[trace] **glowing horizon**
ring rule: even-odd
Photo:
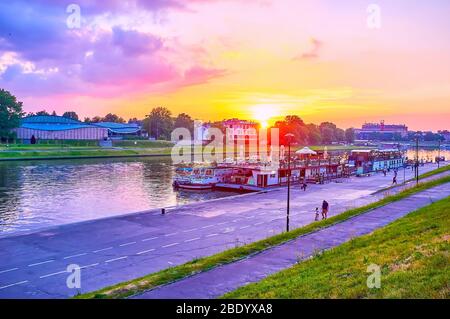
[[[333,122],[342,127],[359,127],[365,122],[380,122],[403,124],[414,130],[430,130],[449,129],[450,109],[450,41],[450,22],[447,17],[450,7],[450,2],[437,0],[427,4],[407,1],[376,1],[381,9],[380,29],[371,29],[367,24],[369,1],[349,0],[344,3],[328,0],[284,0],[280,1],[266,0],[243,1],[235,0],[216,0],[100,1],[80,0],[81,28],[68,29],[66,5],[49,0],[20,1],[0,4],[0,87],[8,90],[23,102],[25,112],[35,112],[44,109],[50,112],[76,111],[82,118],[115,113],[124,118],[143,118],[155,106],[165,106],[175,115],[183,112],[203,121],[231,118],[253,119],[267,125],[287,115],[297,114],[307,123]]]

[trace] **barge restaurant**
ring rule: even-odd
[[[280,161],[279,166],[275,168],[269,163],[262,163],[249,158],[246,162],[236,161],[230,159],[214,166],[204,167],[178,168],[174,181],[174,187],[184,189],[210,189],[214,188],[244,191],[259,191],[278,186],[286,185],[290,174],[291,183],[317,183],[321,184],[341,178],[346,178],[352,175],[360,176],[385,169],[394,169],[402,167],[405,161],[401,152],[394,150],[375,151],[371,150],[352,151],[349,156],[329,156],[325,153],[296,154],[295,157],[291,157],[289,173],[289,165],[285,157]]]

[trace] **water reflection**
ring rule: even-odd
[[[0,232],[11,232],[17,230],[31,229],[128,213],[166,206],[170,206],[228,196],[234,194],[229,192],[177,192],[172,189],[171,184],[174,171],[170,158],[160,157],[140,159],[99,159],[48,161],[6,162],[0,163]]]

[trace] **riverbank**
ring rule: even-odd
[[[123,141],[113,141],[113,147],[99,147],[89,143],[85,144],[67,143],[69,144],[38,144],[34,145],[24,144],[20,144],[16,145],[12,144],[7,147],[4,145],[0,146],[0,161],[46,160],[69,159],[107,158],[134,157],[171,156],[173,144],[167,141],[123,140]],[[367,149],[367,147],[355,146],[331,145],[319,146],[321,145],[311,146],[312,150],[321,151],[325,150],[330,151],[348,151],[356,149]],[[293,147],[293,152],[301,147]]]
[[[378,201],[357,208],[351,209],[325,220],[295,229],[288,233],[283,233],[243,246],[225,251],[211,256],[193,260],[191,262],[178,266],[166,269],[162,271],[116,285],[102,289],[98,291],[78,296],[78,298],[122,298],[138,294],[150,289],[189,277],[195,274],[201,273],[220,266],[232,263],[251,256],[267,249],[283,244],[308,233],[324,229],[338,223],[372,210],[403,199],[422,191],[450,182],[450,175],[445,177],[419,184],[419,186],[406,189],[396,194],[385,197]]]
[[[424,207],[368,235],[356,238],[333,249],[315,254],[312,259],[306,260],[290,268],[277,273],[255,283],[240,288],[225,295],[225,298],[265,299],[270,298],[302,299],[307,298],[349,298],[353,299],[370,298],[421,298],[446,299],[450,298],[448,265],[450,260],[448,255],[450,226],[450,197]],[[367,278],[373,270],[368,272],[370,265],[380,266],[380,286],[372,289],[367,287]]]

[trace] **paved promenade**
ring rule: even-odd
[[[344,243],[355,237],[365,235],[402,217],[411,212],[450,195],[450,183],[442,185],[422,192],[407,198],[376,209],[321,230],[300,237],[285,244],[266,250],[261,253],[237,262],[218,267],[214,269],[150,291],[133,298],[197,299],[216,298],[241,286],[258,281],[270,275],[292,266],[300,260],[305,260],[320,251],[326,250]]]
[[[167,214],[163,215],[157,210],[55,227],[38,231],[0,238],[0,298],[66,298],[81,292],[88,292],[187,262],[195,258],[206,256],[237,246],[265,238],[284,231],[286,211],[286,187],[265,193],[249,194],[200,203],[191,204],[169,209]],[[330,217],[348,209],[370,203],[385,196],[384,192],[376,192],[391,185],[392,173],[385,177],[381,173],[369,177],[344,179],[341,183],[331,183],[323,185],[309,185],[306,192],[301,191],[298,185],[293,187],[291,197],[291,228],[301,227],[314,221],[314,210],[325,198],[330,204]],[[81,289],[67,288],[66,281],[68,276],[67,267],[73,263],[81,267]],[[421,167],[421,173],[437,168],[434,164]],[[407,170],[406,180],[412,176],[412,170]],[[399,171],[399,181],[402,182],[403,172]],[[388,192],[393,193],[399,191],[400,187]]]

